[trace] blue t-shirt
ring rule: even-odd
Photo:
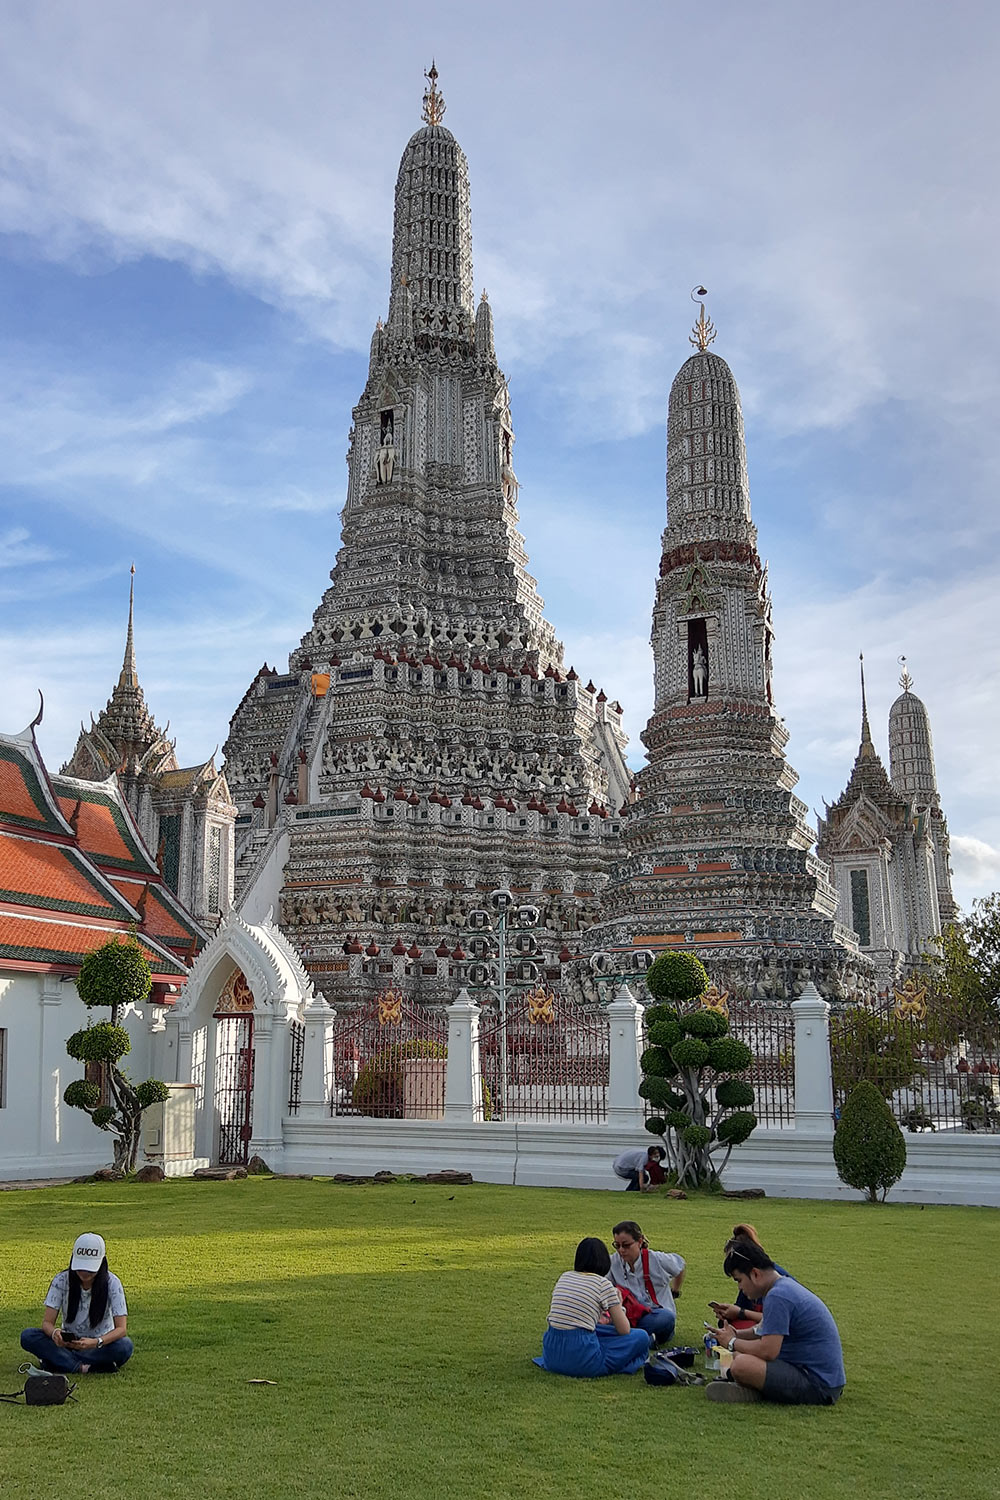
[[[784,1336],[778,1358],[800,1368],[813,1378],[834,1389],[842,1387],[846,1382],[840,1337],[831,1313],[819,1297],[789,1277],[780,1277],[766,1293],[763,1300],[763,1318],[758,1330],[761,1337],[776,1334]]]

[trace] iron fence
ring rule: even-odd
[[[550,990],[517,994],[507,1005],[505,1018],[496,1002],[483,1003],[479,1031],[479,1049],[484,1120],[554,1120],[563,1122],[606,1121],[610,1038],[607,1012],[601,1006],[576,1004]]]
[[[835,1105],[838,1113],[854,1085],[863,1080],[872,1081],[887,1099],[899,1124],[908,1131],[937,1131],[1000,1132],[1000,1026],[997,1015],[989,1009],[964,1005],[949,998],[929,998],[912,986],[871,1004],[849,1007],[831,1017],[830,1033]]]
[[[750,1047],[753,1058],[749,1069],[736,1076],[752,1085],[756,1094],[752,1109],[762,1127],[788,1127],[795,1124],[794,1068],[794,1017],[789,1007],[757,1004],[749,1000],[730,998],[728,1002],[730,1034]]]
[[[330,1113],[339,1116],[348,1115],[397,1119],[438,1119],[444,1116],[445,1075],[447,1052],[447,1021],[433,1010],[412,1004],[399,992],[389,988],[357,1010],[338,1016],[333,1027],[333,1086]]]
[[[297,1115],[300,1109],[305,1035],[305,1025],[294,1020],[289,1026],[290,1043],[289,1095],[287,1111],[289,1115]]]

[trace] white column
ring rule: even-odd
[[[638,1091],[641,1075],[639,1060],[642,1009],[626,983],[621,986],[607,1009],[609,1025],[609,1082],[607,1100],[607,1122],[609,1126],[632,1129],[643,1126],[643,1106]]]
[[[463,986],[453,1005],[448,1007],[448,1050],[445,1091],[445,1120],[458,1123],[469,1123],[482,1120],[482,1082],[479,1058],[479,1030],[480,1010]]]
[[[251,1153],[261,1155],[275,1169],[283,1147],[281,1119],[286,1109],[289,1071],[288,1029],[283,1015],[276,1015],[270,1008],[262,1012],[255,1009],[253,1039],[254,1055],[253,1103]],[[269,1007],[277,1003],[269,996],[265,1002]]]
[[[815,1136],[833,1137],[833,1090],[829,1035],[829,1006],[820,996],[811,980],[805,987],[800,998],[791,1005],[795,1021],[794,1054],[795,1082],[795,1122],[797,1131]]]
[[[328,1115],[330,1105],[327,1080],[328,1071],[327,1060],[332,1044],[333,1025],[336,1013],[327,1003],[321,994],[316,994],[303,1010],[304,1036],[300,1094],[299,1117],[321,1118]]]

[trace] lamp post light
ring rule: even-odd
[[[615,998],[619,990],[629,980],[646,974],[654,961],[654,953],[648,949],[634,949],[627,952],[598,951],[591,956],[590,965],[595,981],[599,985],[611,985],[611,1000]]]
[[[509,990],[520,991],[537,983],[540,977],[539,965],[535,960],[539,952],[537,940],[531,930],[539,924],[540,910],[532,904],[517,904],[510,890],[503,888],[492,891],[488,899],[491,910],[478,909],[468,913],[467,926],[476,935],[468,942],[472,960],[466,972],[470,988],[491,990],[497,995],[499,1012],[500,1082],[503,1118],[507,1115],[509,1068],[507,1045],[507,996]],[[512,975],[508,973],[508,957],[513,956]]]

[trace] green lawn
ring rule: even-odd
[[[993,1330],[1000,1214],[992,1210],[703,1199],[680,1202],[603,1192],[411,1185],[343,1187],[320,1181],[250,1179],[242,1182],[78,1186],[0,1194],[3,1255],[0,1390],[17,1390],[20,1326],[37,1321],[50,1274],[66,1264],[72,1239],[85,1228],[103,1232],[128,1293],[136,1356],[120,1375],[81,1381],[79,1405],[53,1409],[0,1407],[0,1492],[5,1500],[63,1500],[77,1493],[102,1500],[267,1496],[394,1497],[670,1497],[781,1500],[792,1496],[995,1497],[1000,1487],[996,1441],[1000,1409]],[[698,1344],[707,1298],[727,1295],[719,1250],[733,1222],[750,1216],[770,1252],[829,1303],[842,1329],[849,1385],[833,1410],[715,1406],[697,1389],[655,1389],[636,1376],[574,1382],[534,1368],[552,1284],[585,1234],[609,1235],[615,1219],[637,1213],[654,1247],[681,1251],[689,1263],[677,1334]],[[274,1378],[276,1388],[247,1386],[250,1377]]]

